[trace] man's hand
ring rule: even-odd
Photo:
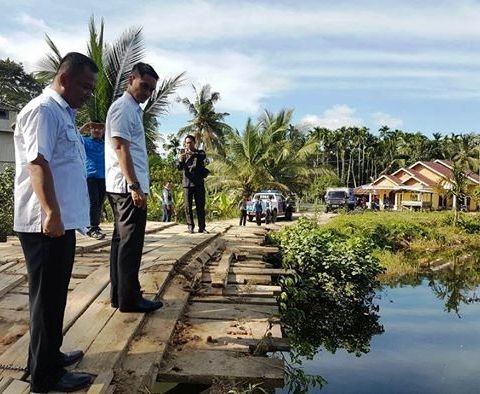
[[[181,153],[179,156],[179,160],[182,162],[184,162],[186,158],[186,153]]]
[[[147,198],[143,191],[141,190],[137,190],[135,191],[131,191],[131,196],[133,200],[135,206],[139,208],[146,209],[147,207]]]
[[[59,213],[52,212],[52,213],[47,214],[45,220],[43,224],[43,232],[46,236],[50,237],[55,238],[59,237],[65,234],[64,225],[62,221]]]

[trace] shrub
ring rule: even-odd
[[[5,242],[7,236],[13,234],[13,223],[14,201],[14,169],[11,167],[6,167],[0,177],[0,242]]]

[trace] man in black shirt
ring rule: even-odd
[[[177,163],[177,168],[183,171],[183,182],[186,218],[189,232],[193,234],[195,225],[194,223],[192,206],[194,198],[196,207],[198,220],[199,233],[206,233],[205,224],[205,194],[204,179],[209,172],[205,167],[205,162],[206,156],[205,151],[196,149],[195,144],[195,137],[192,135],[186,135],[184,142],[185,149],[180,151]]]

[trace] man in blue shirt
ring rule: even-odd
[[[105,128],[104,124],[96,122],[90,122],[82,127],[81,132],[90,132],[90,136],[82,136],[86,154],[86,163],[87,181],[90,200],[90,226],[87,235],[98,240],[105,238],[105,234],[101,232],[99,225],[100,223],[102,210],[106,194],[105,177],[105,145],[103,137]]]

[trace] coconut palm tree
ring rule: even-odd
[[[89,23],[89,39],[87,43],[88,56],[95,62],[99,70],[97,84],[92,98],[86,107],[82,108],[78,114],[78,122],[82,124],[88,121],[96,121],[105,122],[109,106],[127,89],[128,77],[134,65],[143,59],[145,52],[145,46],[141,27],[135,27],[127,30],[112,44],[104,43],[104,22],[102,18],[99,29],[97,29],[93,15]],[[185,73],[160,81],[155,92],[151,96],[144,108],[144,124],[148,154],[156,153],[158,117],[168,114],[169,98],[182,83]],[[62,56],[52,39],[47,35],[46,40],[51,52],[41,61],[37,76],[45,81],[51,81],[56,73]]]
[[[188,125],[179,130],[178,135],[180,138],[190,134],[195,136],[197,146],[204,145],[208,149],[224,153],[224,147],[223,143],[226,134],[232,130],[230,126],[224,122],[225,117],[229,115],[228,113],[217,113],[215,110],[215,105],[220,98],[219,92],[212,92],[210,85],[206,84],[199,91],[194,85],[195,99],[193,102],[188,98],[179,99],[185,106],[190,114],[193,116]]]

